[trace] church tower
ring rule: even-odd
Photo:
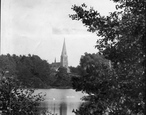
[[[68,69],[68,58],[66,48],[65,39],[64,41],[61,55],[61,67],[64,67]]]

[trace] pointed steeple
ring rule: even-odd
[[[64,67],[68,68],[68,58],[66,49],[65,38],[64,41],[61,55],[61,66]]]
[[[62,55],[67,55],[66,47],[65,40],[64,38],[63,48],[62,49],[62,54],[60,55],[64,56]]]

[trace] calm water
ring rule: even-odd
[[[45,100],[42,104],[41,102],[41,108],[47,110],[52,113],[56,115],[76,115],[71,111],[74,109],[80,108],[79,107],[82,102],[81,99],[85,94],[84,94],[80,92],[76,92],[75,90],[71,89],[40,89],[35,92],[43,92],[45,95],[46,93]]]

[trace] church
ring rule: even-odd
[[[51,68],[56,71],[58,71],[59,67],[65,67],[66,68],[68,73],[70,72],[68,65],[68,58],[66,48],[65,39],[64,41],[62,51],[60,59],[60,62],[56,62],[56,58],[54,61],[51,65]]]

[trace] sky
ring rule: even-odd
[[[56,61],[60,62],[60,57],[62,50],[64,40],[65,38],[69,66],[75,66],[79,65],[81,55],[84,55],[85,52],[90,53],[96,53],[99,51],[95,47],[98,37],[93,33],[88,32],[86,26],[85,28],[80,21],[76,21],[69,18],[69,14],[74,14],[75,12],[71,9],[72,5],[76,4],[77,5],[81,5],[82,3],[86,3],[86,5],[95,9],[103,15],[107,15],[111,12],[115,10],[115,4],[109,0],[2,0],[1,5],[1,50],[2,54],[7,54],[26,55],[30,54],[34,55],[38,55],[41,59],[45,59],[51,64],[56,57]]]

